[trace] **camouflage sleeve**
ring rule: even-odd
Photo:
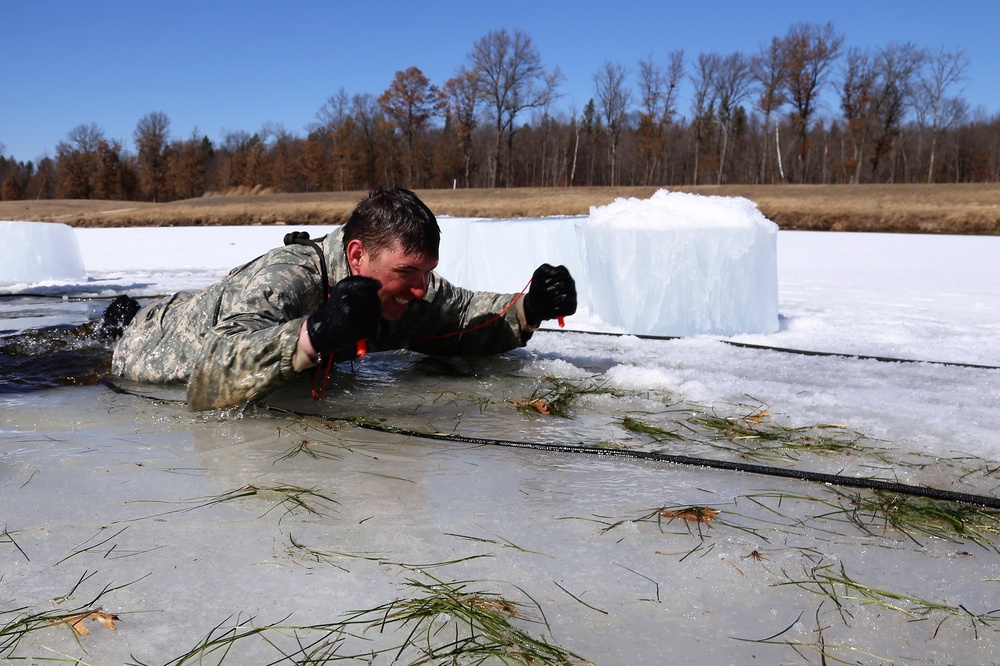
[[[209,336],[188,382],[187,391],[188,405],[195,411],[227,407],[262,396],[294,376],[291,359],[296,347],[300,325],[305,318],[299,318],[280,326],[257,330],[221,331]]]
[[[112,372],[118,376],[140,382],[171,382],[186,381],[189,375],[191,362],[196,354],[202,333],[193,322],[201,321],[202,299],[214,301],[209,289],[199,294],[182,292],[158,300],[141,309],[115,346],[112,361]],[[178,326],[178,322],[185,322],[186,326]]]
[[[319,307],[322,297],[318,276],[310,267],[299,262],[277,262],[268,263],[231,280],[220,296],[218,320],[207,335],[188,381],[188,403],[193,410],[203,410],[229,406],[254,399],[272,390],[295,375],[291,361],[296,349],[299,330],[306,316]]]
[[[519,295],[470,290],[458,287],[432,272],[425,300],[415,304],[408,346],[411,350],[434,355],[477,356],[493,355],[526,345],[534,329],[525,324],[518,299]]]

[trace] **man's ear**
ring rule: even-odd
[[[351,239],[346,246],[346,255],[351,274],[354,275],[360,275],[362,266],[366,253],[363,242],[358,239]]]

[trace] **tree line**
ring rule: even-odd
[[[195,132],[189,137],[172,137],[169,116],[158,110],[138,119],[131,148],[93,124],[79,125],[56,146],[56,154],[35,164],[0,155],[0,200],[47,198],[120,199],[162,202],[236,190],[265,188],[282,192],[361,190],[398,185],[412,188],[807,183],[988,182],[1000,181],[1000,115],[971,109],[962,95],[969,61],[963,50],[929,49],[905,42],[874,48],[847,48],[833,25],[796,24],[752,53],[702,53],[689,62],[681,50],[660,59],[650,56],[632,66],[607,59],[593,74],[593,96],[582,109],[557,110],[562,72],[544,67],[538,48],[524,31],[495,30],[478,39],[454,76],[437,87],[416,67],[400,70],[381,94],[337,92],[326,100],[303,136],[269,123],[254,132],[228,131],[217,143]],[[681,89],[688,89],[689,108],[680,109]]]

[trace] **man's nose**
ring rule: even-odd
[[[429,274],[420,274],[415,276],[411,282],[410,287],[411,292],[416,299],[422,299],[426,295],[429,278]]]

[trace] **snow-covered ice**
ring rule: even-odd
[[[405,580],[457,582],[542,608],[549,625],[518,624],[597,663],[819,663],[823,658],[870,664],[996,663],[999,645],[996,521],[981,524],[983,536],[898,531],[853,503],[868,495],[793,480],[648,462],[425,440],[257,410],[195,415],[180,405],[151,402],[94,386],[0,395],[0,627],[29,611],[68,611],[88,603],[106,585],[129,585],[102,595],[97,604],[121,617],[117,633],[93,624],[90,635],[75,638],[66,626],[46,625],[25,638],[16,655],[39,659],[68,654],[90,663],[164,663],[194,647],[213,627],[336,624],[350,612],[420,595]],[[696,335],[670,340],[540,330],[525,350],[477,362],[433,361],[406,354],[375,355],[334,375],[321,407],[310,402],[308,377],[273,395],[273,405],[336,416],[360,416],[410,430],[528,441],[599,444],[888,479],[970,493],[998,494],[1000,370],[928,363],[887,363],[848,355],[1000,366],[1000,238],[787,232],[776,233],[778,330],[728,336]],[[205,285],[282,240],[283,228],[77,229],[88,279],[32,286],[47,294],[148,296]],[[552,237],[533,238],[525,264],[452,264],[443,246],[441,272],[460,283],[517,292],[540,260],[578,232],[582,218],[525,221],[526,229],[552,229]],[[0,299],[0,331],[93,318],[106,301]],[[503,253],[517,252],[518,222],[442,220],[445,239],[478,237]],[[565,419],[527,413],[512,404],[568,384],[584,389]],[[345,638],[341,654],[398,642],[408,632],[363,625]],[[281,658],[266,641],[250,636],[238,642],[226,663],[259,664]],[[738,435],[764,407],[771,414],[756,425],[769,435],[793,432],[794,451]],[[311,489],[328,499],[303,495],[316,513],[280,502],[280,485]],[[584,311],[566,321],[568,329],[617,331],[619,326]],[[845,354],[808,356],[732,346],[729,342]],[[162,398],[183,397],[175,387],[132,387]],[[708,522],[691,521],[687,506],[718,510]],[[291,628],[263,635],[291,651]],[[215,504],[207,501],[243,489],[244,498]],[[713,417],[731,425],[731,433],[704,427]],[[646,432],[625,426],[627,418],[651,426]]]

